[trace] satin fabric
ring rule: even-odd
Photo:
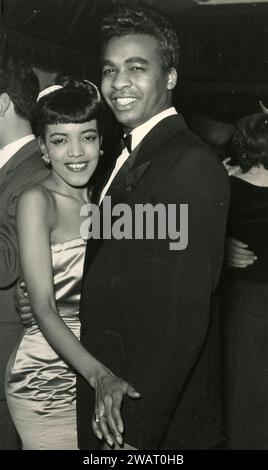
[[[76,377],[74,371],[57,354],[50,346],[42,334],[37,324],[35,323],[30,327],[25,329],[19,343],[10,358],[6,372],[6,395],[11,415],[22,441],[23,449],[36,449],[40,450],[53,449],[77,449],[76,416]],[[54,278],[54,290],[58,313],[78,339],[80,335],[79,308],[81,281],[85,250],[85,242],[80,238],[52,245],[51,249]]]

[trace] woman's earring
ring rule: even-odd
[[[43,161],[44,161],[46,165],[50,165],[51,163],[51,161],[47,153],[46,153],[41,156],[43,157],[41,157]]]
[[[99,156],[102,156],[104,153],[105,152],[101,149],[99,153]]]

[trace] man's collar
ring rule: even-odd
[[[14,141],[13,141],[1,148],[1,151],[9,152],[11,148],[12,149],[20,148],[24,145],[35,138],[34,134],[29,134],[27,135]]]
[[[29,142],[35,139],[35,136],[32,134],[30,134],[8,144],[1,149],[0,150],[0,168],[2,168],[12,157],[14,155],[25,145]]]
[[[130,134],[132,137],[131,150],[133,151],[137,146],[155,125],[159,123],[160,121],[169,116],[177,114],[175,107],[171,107],[157,114],[139,126],[132,130]]]

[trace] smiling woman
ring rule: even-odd
[[[72,191],[73,188],[86,186],[90,178],[96,167],[100,151],[100,138],[98,132],[96,118],[90,121],[83,123],[51,124],[46,127],[44,138],[40,138],[40,146],[43,153],[48,155],[52,169],[51,176],[53,180],[63,191]]]
[[[99,437],[104,437],[107,443],[113,444],[113,437],[121,445],[122,439],[119,429],[122,425],[119,410],[116,416],[105,406],[102,393],[108,396],[111,384],[114,393],[126,393],[129,389],[127,383],[117,377],[86,351],[80,343],[79,305],[83,265],[86,243],[80,236],[80,209],[88,199],[88,182],[97,165],[101,145],[100,127],[102,116],[102,105],[99,92],[91,82],[66,79],[62,85],[49,87],[38,96],[37,119],[40,135],[39,142],[46,161],[52,167],[49,176],[22,194],[17,208],[17,225],[22,273],[26,284],[34,319],[24,331],[22,339],[10,358],[6,375],[6,393],[11,414],[25,449],[45,450],[50,449],[77,449],[76,426],[76,370],[96,391],[96,409],[105,418],[113,434],[112,438],[107,428],[97,431]],[[111,391],[109,404],[113,405],[113,395]]]

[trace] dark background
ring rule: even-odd
[[[179,73],[179,83],[175,95],[175,103],[190,123],[197,114],[230,124],[234,123],[240,116],[259,111],[259,98],[268,106],[268,3],[227,4],[218,6],[198,5],[195,0],[149,0],[145,2],[161,9],[171,17],[177,29],[181,44],[181,61]],[[124,1],[118,0],[0,0],[0,54],[9,53],[28,60],[35,67],[47,72],[77,73],[99,82],[98,49],[98,29],[102,16],[112,10],[120,3],[140,3],[133,0]]]

